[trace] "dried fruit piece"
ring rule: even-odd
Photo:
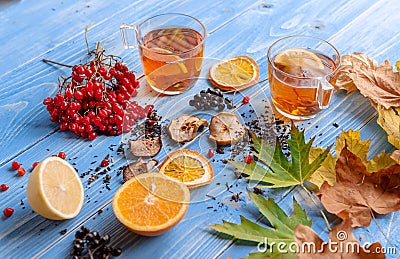
[[[238,142],[244,137],[245,132],[245,128],[239,120],[237,115],[232,113],[226,112],[220,112],[212,117],[210,124],[210,138],[215,141],[219,145],[226,145]]]
[[[159,173],[145,173],[133,178],[122,185],[117,191],[114,196],[112,206],[117,219],[129,229],[137,234],[147,236],[155,236],[160,235],[166,232],[176,225],[182,219],[186,212],[190,201],[190,192],[186,185],[170,179]]]
[[[133,177],[144,173],[149,172],[158,164],[158,160],[154,159],[150,160],[147,162],[145,161],[141,158],[139,158],[138,161],[130,163],[130,164],[126,166],[123,170],[123,179],[125,182],[129,180]]]
[[[194,139],[198,130],[202,127],[204,127],[208,126],[208,121],[200,118],[197,116],[193,116],[185,114],[183,114],[177,118],[173,119],[170,124],[168,128],[169,133],[172,139],[177,142],[181,143],[186,142],[188,142]]]
[[[152,157],[158,154],[161,149],[162,145],[162,143],[161,136],[156,136],[152,137],[144,135],[143,135],[136,140],[129,140],[130,151],[134,156],[141,157]]]
[[[214,175],[212,166],[211,165],[207,158],[197,151],[184,149],[180,149],[170,153],[167,157],[162,163],[159,168],[159,172],[176,181],[182,182],[190,188],[201,186],[210,183],[212,180]]]
[[[83,204],[84,198],[84,193],[81,181],[75,169],[65,160],[55,156],[51,156],[42,161],[33,171],[30,175],[26,191],[29,204],[33,210],[47,219],[58,220],[70,219],[78,215]]]
[[[259,69],[257,64],[255,60],[249,56],[236,56],[238,57],[224,59],[212,65],[209,71],[209,76],[210,80],[214,85],[222,90],[231,90],[236,91],[245,89],[257,83],[259,76]]]

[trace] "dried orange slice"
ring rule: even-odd
[[[171,152],[167,157],[162,163],[159,168],[159,172],[172,179],[183,183],[190,188],[201,186],[210,183],[212,180],[214,175],[212,167],[210,163],[206,157],[197,151],[185,149],[182,149]]]
[[[255,60],[248,56],[239,56],[232,58],[224,59],[212,65],[209,71],[209,76],[210,80],[214,85],[222,90],[242,90],[255,84],[256,84],[259,78],[259,69],[257,64]]]
[[[36,166],[29,178],[26,192],[29,204],[34,211],[47,219],[58,220],[70,219],[78,215],[82,207],[84,199],[84,190],[80,179],[75,169],[65,160],[55,156],[53,156],[45,159]]]
[[[155,236],[160,235],[166,232],[176,225],[182,219],[186,212],[190,201],[190,192],[186,185],[172,180],[158,173],[145,173],[134,177],[122,185],[115,193],[112,204],[113,210],[118,220],[130,230],[140,235],[147,236]]]

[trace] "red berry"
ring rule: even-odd
[[[17,172],[18,176],[24,176],[26,172],[24,168],[20,167]]]
[[[83,92],[78,90],[78,92],[77,90],[74,94],[75,99],[77,100],[81,100],[85,97],[84,96]]]
[[[210,158],[214,157],[214,153],[213,149],[210,148],[208,151],[208,155]]]
[[[103,76],[107,73],[107,69],[104,67],[100,67],[98,70],[99,73]]]
[[[245,96],[242,101],[243,104],[247,104],[250,100],[250,97],[249,96]]]
[[[9,189],[9,186],[6,184],[1,184],[0,187],[1,191],[5,191]]]
[[[144,109],[145,109],[146,114],[150,114],[153,110],[154,109],[154,105],[146,105]]]
[[[50,97],[48,97],[44,99],[43,102],[44,105],[48,105],[52,103],[53,101],[54,100]]]
[[[108,166],[110,163],[109,159],[108,158],[104,158],[101,162],[101,166],[104,167]]]
[[[32,166],[32,170],[33,169],[40,163],[38,162],[34,162]]]
[[[5,217],[9,217],[14,213],[14,209],[12,208],[8,208],[10,207],[6,208],[3,210],[3,213]]]
[[[116,62],[115,65],[114,64],[116,70],[122,70],[122,64],[120,62]]]
[[[96,132],[92,132],[88,134],[88,138],[89,140],[93,140],[97,137],[97,133]]]
[[[13,162],[12,163],[12,167],[14,170],[18,170],[20,167],[21,166],[19,162],[15,161]]]
[[[250,164],[252,161],[252,157],[249,155],[248,155],[244,158],[244,162],[248,164]]]
[[[58,157],[62,159],[66,159],[66,154],[63,152],[59,152],[58,155]]]

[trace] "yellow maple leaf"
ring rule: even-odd
[[[346,131],[342,131],[341,135],[336,137],[335,157],[330,153],[322,164],[320,168],[310,177],[309,181],[320,188],[324,181],[327,181],[329,185],[333,186],[336,182],[336,172],[335,168],[337,159],[337,157],[347,143],[347,149],[359,157],[369,172],[376,172],[385,167],[392,165],[396,163],[390,156],[390,155],[383,152],[376,156],[370,160],[367,158],[370,145],[370,140],[361,140],[360,131],[355,131],[351,130]],[[310,154],[310,160],[324,151],[323,148],[318,147],[316,148],[312,148]]]
[[[309,179],[309,182],[313,183],[319,187],[326,181],[329,185],[333,186],[335,184],[336,180],[336,174],[335,169],[336,159],[333,155],[329,153],[319,169],[313,173]],[[310,161],[314,161],[318,156],[319,155],[324,152],[324,149],[320,147],[314,148],[313,146],[310,151],[310,153],[309,157]]]
[[[360,136],[360,132],[358,131],[354,131],[351,129],[346,132],[344,131],[343,130],[341,135],[336,137],[336,144],[335,151],[336,155],[339,155],[341,151],[344,147],[347,142],[347,147],[349,151],[358,156],[364,163],[367,159],[368,151],[370,145],[370,141],[368,140],[362,141]]]
[[[400,149],[400,107],[393,108],[387,109],[381,106],[377,106],[376,108],[378,112],[378,119],[377,121],[380,126],[387,132],[388,136],[388,142],[390,143],[398,149]]]

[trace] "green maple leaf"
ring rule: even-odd
[[[285,249],[289,250],[289,246],[294,240],[294,231],[297,225],[300,224],[308,226],[311,226],[312,221],[308,219],[306,213],[297,202],[294,198],[293,201],[293,205],[294,207],[292,215],[289,217],[272,198],[265,199],[263,196],[249,192],[250,197],[257,207],[263,216],[265,216],[271,224],[272,228],[265,227],[249,220],[241,215],[240,220],[242,221],[238,224],[225,221],[221,224],[212,225],[211,228],[217,231],[228,235],[238,239],[265,244],[266,243],[271,244],[275,241],[275,244],[282,243],[287,244]],[[266,256],[274,258],[278,258],[282,256],[288,256],[288,254],[280,254],[277,250],[272,247],[272,252],[270,248],[265,252],[251,253],[248,258],[265,258]]]
[[[253,181],[258,181],[268,185],[264,187],[273,188],[288,187],[302,184],[311,177],[312,174],[319,168],[326,158],[329,153],[331,147],[329,147],[318,155],[316,155],[314,160],[310,162],[310,152],[314,139],[313,137],[309,142],[305,142],[304,131],[299,131],[293,124],[290,132],[291,138],[287,140],[291,154],[291,159],[289,160],[282,151],[281,145],[278,140],[275,148],[271,147],[267,142],[260,139],[252,133],[252,138],[253,142],[252,146],[255,150],[254,154],[264,165],[264,167],[254,162],[247,164],[243,162],[231,162],[235,167],[245,175],[248,180]]]

